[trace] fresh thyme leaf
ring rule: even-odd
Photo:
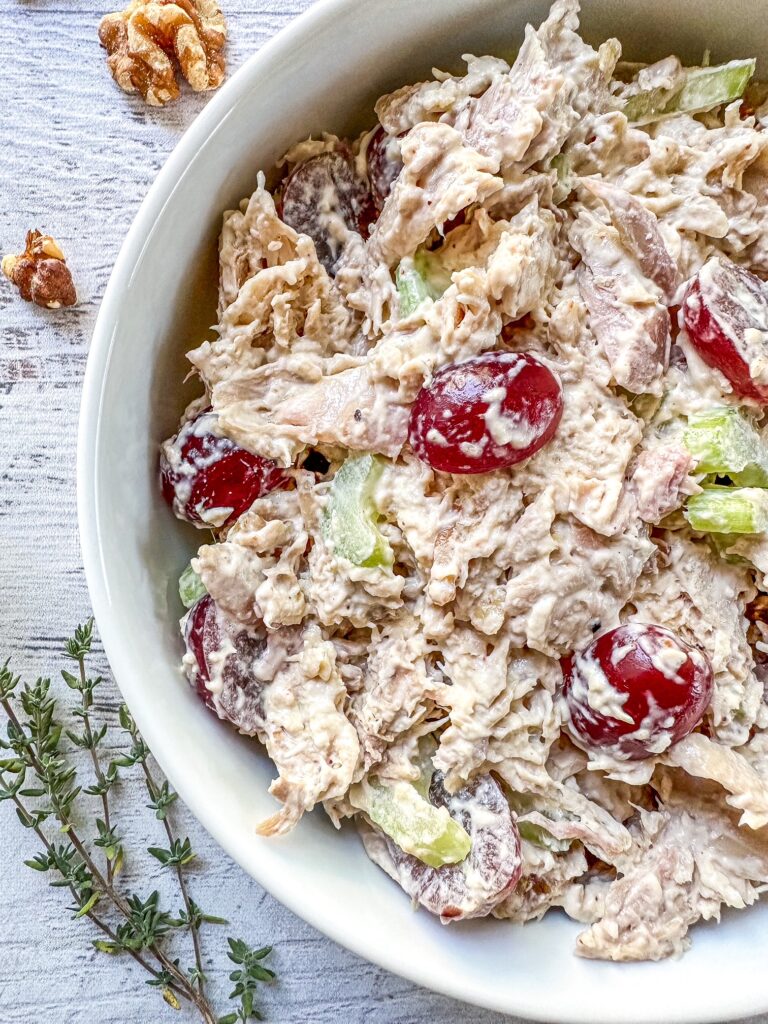
[[[166,849],[154,847],[147,848],[149,853],[165,866],[183,866],[194,860],[195,856],[188,838],[185,838],[183,842],[176,839],[172,842],[170,849]]]
[[[108,954],[119,954],[122,950],[118,943],[101,940],[93,940],[92,945],[97,951]]]
[[[79,679],[69,672],[65,670],[61,670],[61,674],[67,685],[72,689],[80,689],[80,683]]]
[[[234,1017],[228,1016],[234,1021],[239,1021],[243,1024],[252,1019],[261,1020],[261,1016],[254,1006],[254,1002],[258,984],[271,982],[275,977],[275,973],[260,963],[272,952],[272,947],[266,946],[254,951],[242,939],[228,939],[230,949],[228,958],[242,969],[231,972],[229,976],[231,981],[235,982],[235,986],[229,998],[240,1000],[240,1008]]]
[[[73,660],[78,661],[83,660],[91,651],[94,621],[92,617],[84,624],[78,626],[75,631],[74,636],[67,641],[65,648],[65,656]]]
[[[170,790],[168,783],[164,781],[152,800],[147,806],[151,809],[155,810],[157,819],[162,821],[166,816],[168,809],[177,798],[177,794]]]
[[[85,916],[94,908],[99,901],[101,897],[99,893],[95,892],[91,896],[74,915],[75,919]]]

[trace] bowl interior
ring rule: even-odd
[[[216,240],[221,214],[254,189],[257,170],[268,170],[290,143],[323,130],[351,133],[373,122],[372,103],[383,91],[428,74],[432,65],[456,69],[461,52],[514,54],[527,21],[540,22],[549,6],[540,0],[324,0],[272,41],[216,95],[183,139],[155,183],[124,245],[101,310],[87,372],[79,450],[79,503],[84,555],[94,609],[117,680],[159,762],[194,813],[229,853],[292,910],[355,951],[432,988],[490,1008],[551,1021],[712,1021],[768,1009],[763,969],[768,948],[768,906],[728,917],[720,927],[697,927],[692,950],[682,961],[626,967],[578,960],[571,953],[577,926],[556,913],[524,929],[491,920],[444,928],[425,913],[413,913],[406,898],[365,856],[353,832],[336,833],[322,814],[312,814],[287,838],[267,841],[254,835],[254,825],[276,809],[266,790],[274,772],[255,744],[244,741],[206,713],[180,674],[178,577],[200,537],[174,520],[159,498],[156,482],[156,445],[171,432],[196,385],[184,383],[184,351],[205,337],[215,319]],[[760,54],[768,36],[765,19],[755,18],[755,5],[642,0],[631,4],[598,0],[584,4],[584,33],[592,41],[618,35],[629,58],[656,58],[675,51],[694,63],[709,48],[714,60]]]

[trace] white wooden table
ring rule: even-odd
[[[0,659],[8,655],[26,676],[57,673],[63,640],[90,611],[77,537],[75,498],[75,444],[81,381],[95,317],[115,256],[139,204],[160,166],[206,100],[186,92],[177,104],[159,111],[119,92],[110,79],[96,34],[99,18],[110,6],[73,0],[0,0],[0,251],[19,252],[26,230],[35,226],[54,235],[67,253],[81,299],[77,309],[53,313],[24,304],[4,282],[0,293]],[[241,935],[254,944],[273,943],[280,982],[261,997],[266,1018],[274,1024],[495,1024],[507,1019],[436,996],[361,960],[331,942],[280,906],[223,854],[195,821],[180,808],[176,819],[199,853],[202,869],[192,877],[193,897],[207,910],[227,917],[232,924],[203,937],[215,992],[226,996],[224,934]],[[173,1014],[131,963],[92,952],[90,925],[68,921],[65,897],[20,863],[36,849],[6,805],[0,807],[0,1023],[22,1024],[150,1024],[197,1019],[190,1013]],[[229,68],[233,70],[312,0],[223,0],[230,27]],[[121,830],[146,846],[162,839],[141,808],[146,800],[138,785],[124,784],[119,807]],[[166,885],[163,870],[146,863],[136,886],[145,892]],[[112,722],[119,695],[111,683],[102,690],[103,711]]]

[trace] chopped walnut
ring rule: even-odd
[[[147,103],[158,106],[178,98],[179,88],[171,55],[175,54],[180,70],[194,91],[202,91],[217,88],[223,80],[225,72],[223,49],[226,39],[226,24],[216,0],[132,0],[124,11],[105,15],[99,26],[99,39],[108,52],[107,62],[115,82],[127,93],[139,92]]]
[[[38,305],[52,309],[75,305],[77,298],[71,274],[62,251],[52,237],[35,230],[27,232],[25,251],[18,255],[9,255],[2,258],[2,272],[19,290],[21,297]]]

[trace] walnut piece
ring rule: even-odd
[[[107,14],[99,25],[99,39],[108,52],[107,62],[115,82],[127,93],[139,92],[148,104],[160,106],[179,97],[179,88],[171,55],[175,56],[182,73],[194,91],[216,89],[224,79],[225,69],[223,50],[226,39],[226,24],[216,0],[132,0],[125,11]]]
[[[2,258],[2,272],[18,289],[23,299],[51,309],[75,305],[77,298],[71,274],[62,251],[52,237],[37,230],[27,232],[25,251],[17,256],[9,255]]]

